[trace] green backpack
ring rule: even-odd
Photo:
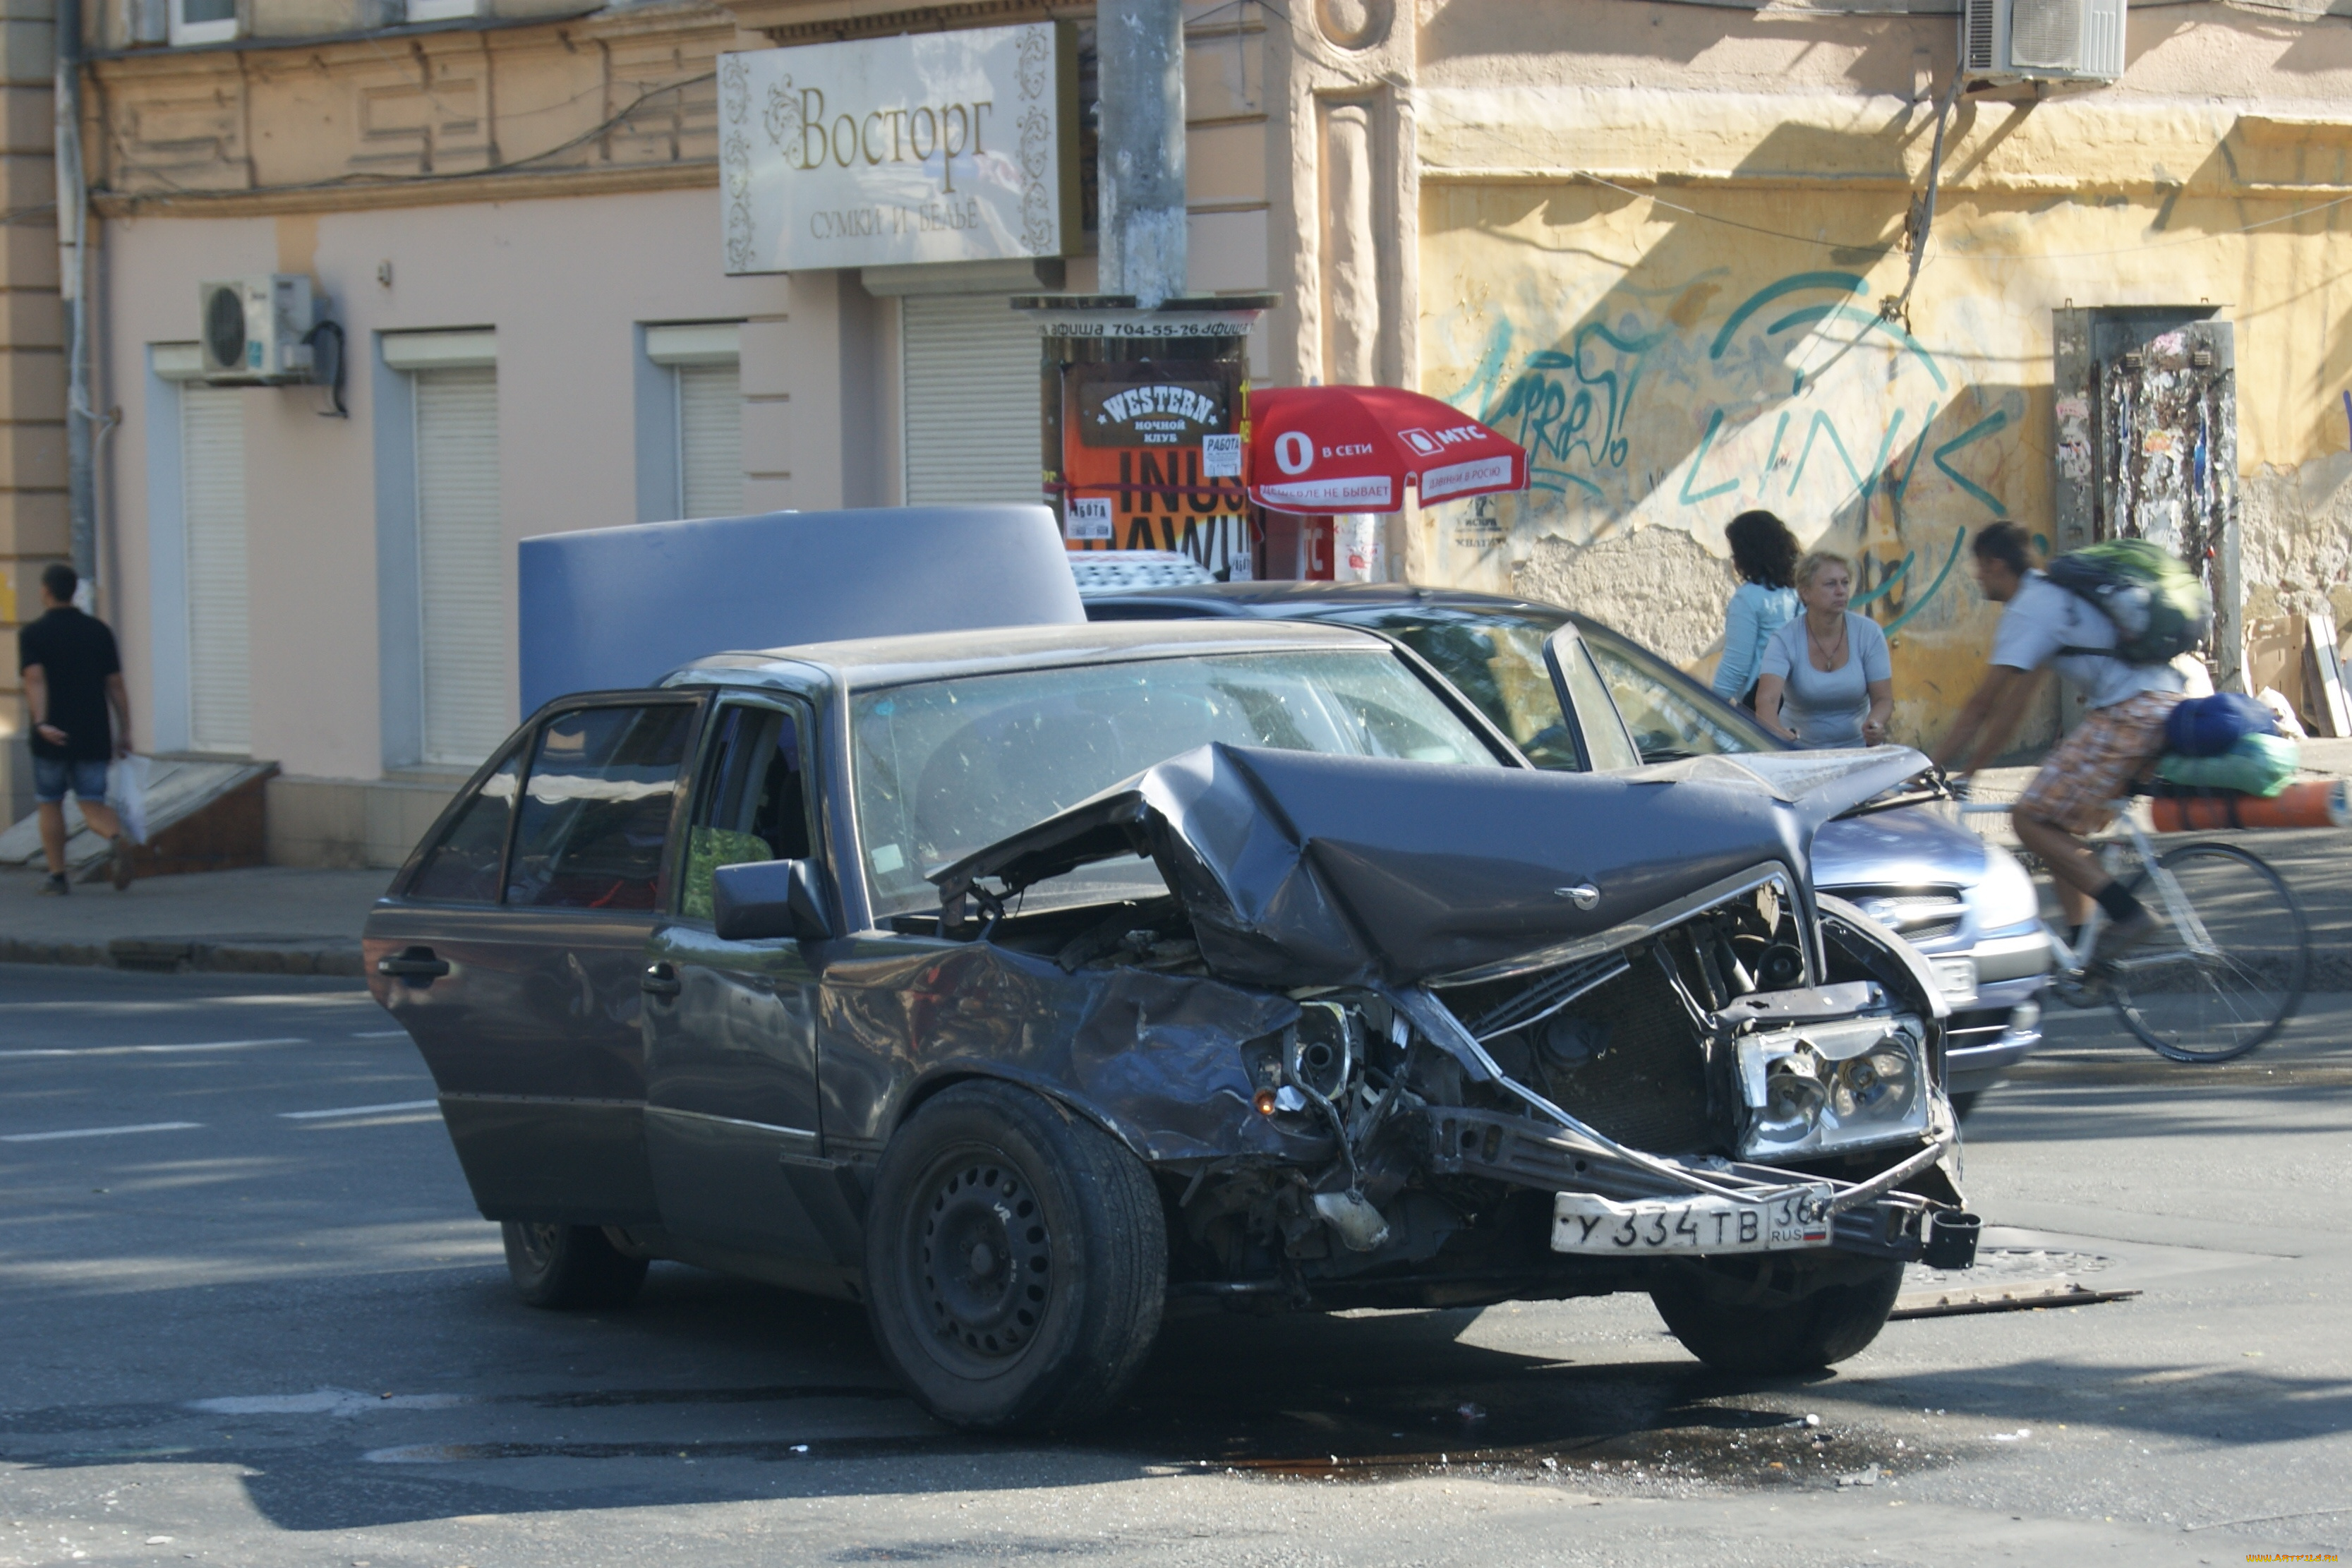
[[[2210,634],[2212,616],[2210,595],[2188,564],[2162,546],[2143,538],[2106,540],[2053,558],[2044,571],[2052,583],[2089,602],[2113,624],[2118,640],[2113,649],[2070,647],[2059,650],[2065,655],[2097,654],[2114,657],[2134,665],[2163,664],[2202,645]]]

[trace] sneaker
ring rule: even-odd
[[[2110,964],[2125,952],[2147,938],[2156,928],[2157,917],[2143,905],[2126,920],[2105,926],[2097,934],[2091,963],[2103,966]]]
[[[43,895],[60,896],[70,894],[70,884],[64,874],[50,874],[46,879],[39,890]]]
[[[127,890],[134,878],[131,844],[125,834],[117,834],[111,840],[111,851],[110,862],[110,879],[116,890]]]

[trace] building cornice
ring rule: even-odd
[[[457,203],[516,201],[717,186],[719,179],[717,159],[583,170],[505,172],[367,181],[248,191],[151,193],[92,192],[93,210],[106,219],[152,216],[219,218],[375,210]]]
[[[1067,0],[955,0],[943,4],[869,10],[854,3],[795,4],[789,0],[738,0],[730,6],[746,28],[762,33],[772,44],[787,45],[1049,20],[1091,19],[1097,7],[1091,3],[1071,3]]]
[[[217,46],[111,51],[91,55],[88,68],[95,81],[122,89],[176,77],[217,75],[283,68],[297,62],[328,67],[382,61],[389,43],[399,56],[562,48],[572,43],[665,37],[702,39],[716,32],[730,35],[739,30],[731,11],[716,5],[689,5],[617,11],[593,11],[498,23],[435,24],[292,39],[247,39]]]

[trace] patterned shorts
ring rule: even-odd
[[[2015,812],[2029,818],[2049,823],[2078,836],[2098,832],[2113,818],[2112,803],[2124,795],[2132,782],[2148,772],[2164,749],[2166,717],[2185,694],[2151,690],[2092,712],[2048,754],[2039,773],[2016,802]]]

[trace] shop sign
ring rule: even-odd
[[[721,55],[719,67],[724,268],[730,274],[1060,256],[1076,237],[1076,203],[1075,52],[1064,26],[1044,24],[940,32]]]

